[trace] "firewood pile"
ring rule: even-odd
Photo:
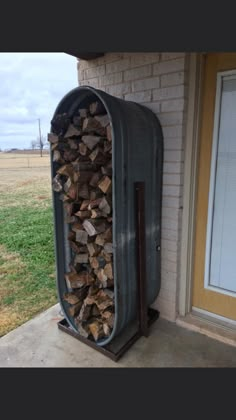
[[[63,297],[68,304],[68,314],[72,317],[81,335],[92,340],[97,341],[110,335],[114,324],[114,289],[113,266],[112,225],[112,142],[110,121],[102,102],[91,102],[87,109],[81,109],[71,118],[66,114],[57,115],[51,122],[52,132],[47,136],[51,146],[53,164],[56,174],[52,182],[52,187],[62,201],[64,207],[65,221],[69,226],[68,242],[71,249],[70,271],[64,274],[68,292]]]

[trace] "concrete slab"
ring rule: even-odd
[[[7,367],[236,367],[236,348],[220,342],[199,333],[193,332],[162,319],[157,320],[152,327],[148,338],[141,337],[125,355],[116,363],[94,350],[58,329],[57,323],[61,318],[58,304],[6,335],[0,339],[0,367]]]

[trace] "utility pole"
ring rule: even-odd
[[[40,155],[42,158],[42,148],[43,150],[42,145],[41,130],[40,122],[40,118],[38,118],[39,128],[39,135],[40,149]]]

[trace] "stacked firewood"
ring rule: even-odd
[[[51,147],[53,164],[56,174],[52,182],[53,190],[58,193],[64,207],[65,221],[69,226],[68,242],[71,250],[70,272],[64,273],[68,291],[64,296],[64,300],[68,303],[68,313],[74,320],[80,334],[95,341],[110,336],[114,322],[114,289],[113,266],[112,225],[112,142],[110,121],[102,102],[98,101],[92,103],[86,108],[81,109],[72,117],[66,114],[57,115],[51,122],[52,130],[48,137]]]

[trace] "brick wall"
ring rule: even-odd
[[[141,103],[150,108],[158,117],[162,126],[164,138],[164,163],[163,186],[162,231],[162,283],[159,296],[154,305],[160,310],[162,317],[172,320],[176,319],[178,291],[181,229],[183,178],[184,147],[188,75],[188,54],[184,53],[108,53],[103,57],[89,61],[79,60],[78,65],[78,79],[80,85],[89,85],[107,92],[117,97]]]

